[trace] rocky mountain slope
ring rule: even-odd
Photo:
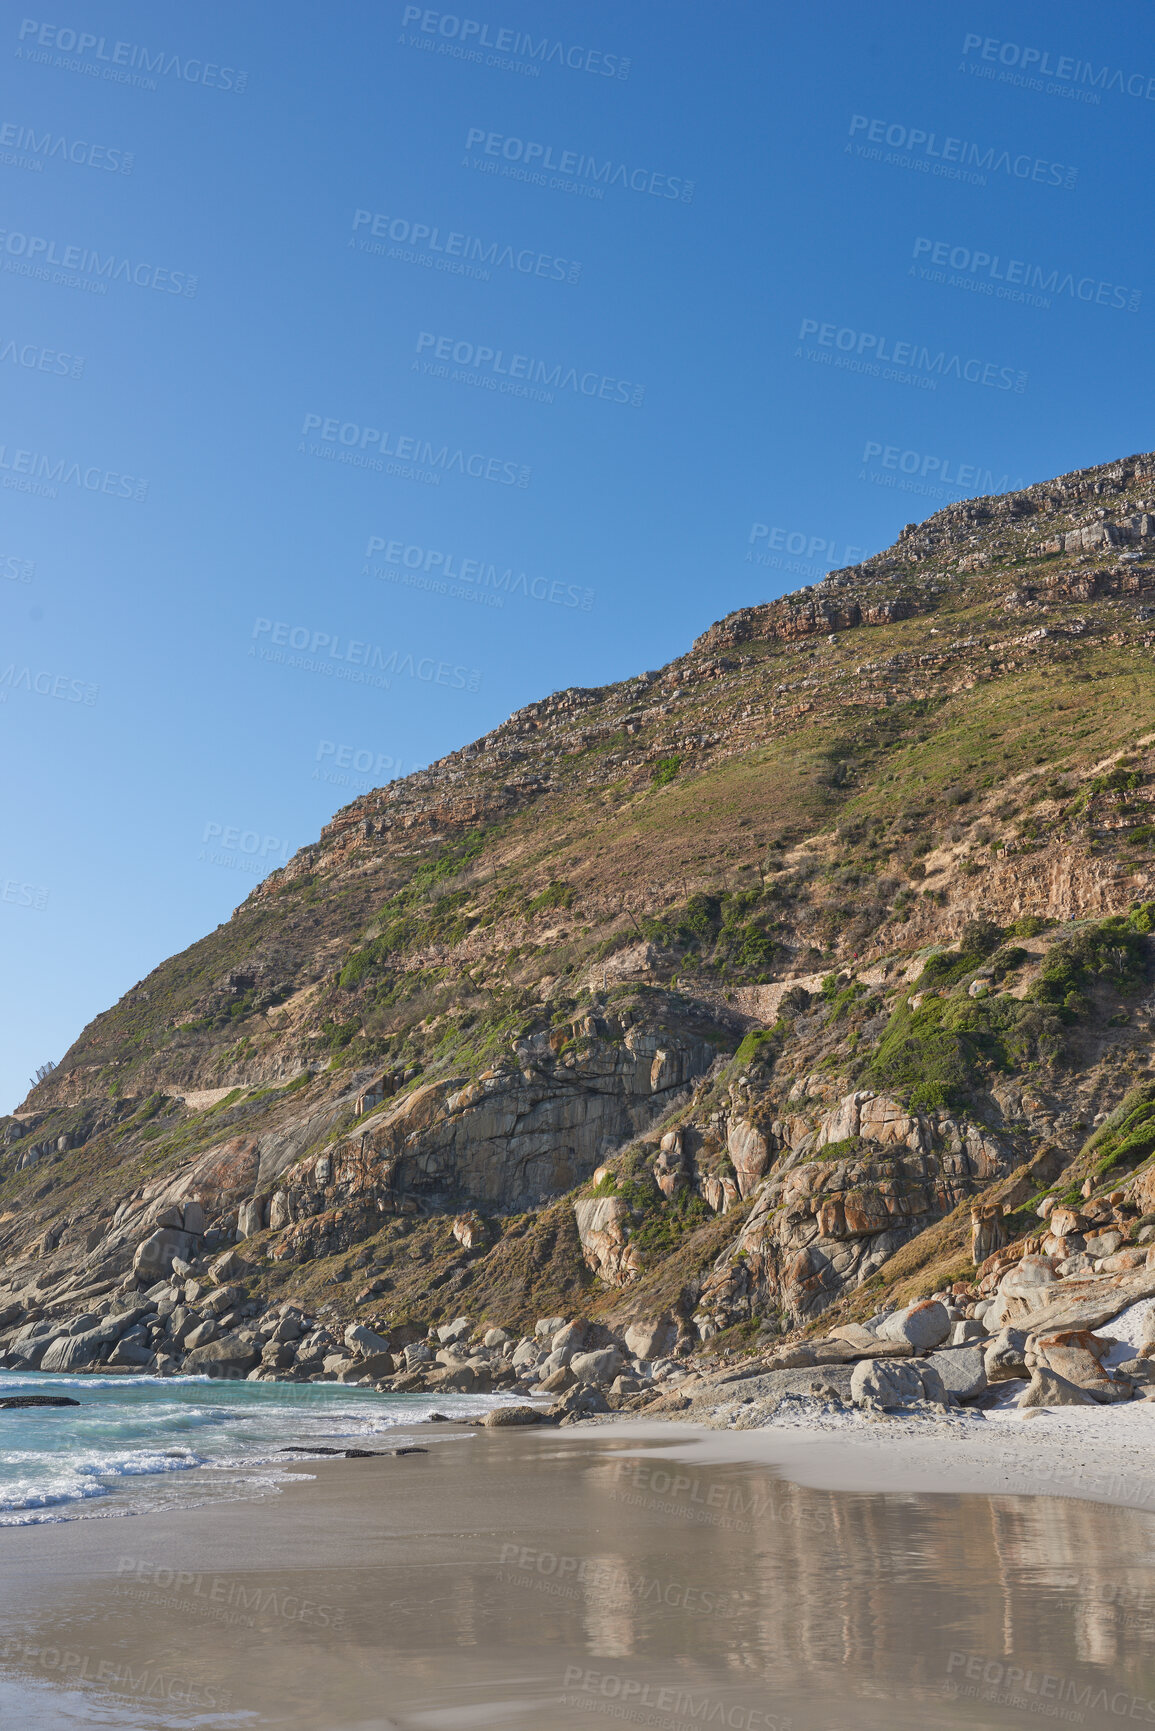
[[[1144,1261],[1147,1163],[1155,1151],[1151,1019],[1155,1004],[1155,456],[1139,456],[1004,496],[960,503],[905,529],[894,547],[808,590],[722,619],[670,666],[619,684],[550,695],[427,770],[358,799],[251,894],[227,924],[158,968],[91,1025],[0,1129],[0,1352],[77,1336],[91,1364],[225,1364],[223,1341],[249,1330],[238,1364],[258,1375],[338,1375],[350,1324],[373,1335],[373,1375],[423,1375],[415,1345],[451,1322],[521,1332],[542,1319],[582,1322],[582,1343],[603,1351],[660,1340],[672,1355],[719,1354],[867,1318],[938,1291],[973,1313],[990,1257],[1043,1256],[1062,1281],[1120,1254]],[[1071,1231],[1047,1231],[1037,1211],[1049,1203],[1074,1214]],[[492,1375],[513,1355],[494,1340]]]

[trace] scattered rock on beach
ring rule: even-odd
[[[535,1425],[549,1422],[546,1413],[536,1408],[526,1405],[496,1407],[485,1414],[483,1422],[484,1428],[501,1428],[515,1426]]]
[[[1036,1367],[1029,1385],[1017,1402],[1019,1409],[1059,1406],[1077,1406],[1097,1404],[1094,1397],[1062,1376],[1044,1367]]]
[[[938,1370],[928,1361],[902,1360],[864,1360],[856,1365],[851,1377],[851,1398],[855,1405],[887,1409],[903,1408],[928,1403],[946,1407],[949,1398]]]
[[[945,1305],[935,1300],[926,1300],[895,1312],[885,1318],[878,1328],[878,1338],[889,1341],[904,1341],[917,1350],[924,1350],[938,1346],[948,1338],[951,1328],[951,1319]]]

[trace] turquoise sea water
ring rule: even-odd
[[[0,1371],[0,1398],[18,1394],[66,1395],[82,1403],[76,1408],[0,1409],[0,1526],[122,1514],[273,1493],[287,1463],[305,1458],[278,1453],[284,1445],[377,1448],[399,1447],[404,1439],[395,1433],[437,1411],[453,1418],[474,1414],[496,1403],[483,1397],[388,1395],[341,1385],[232,1382],[193,1377],[67,1376]]]

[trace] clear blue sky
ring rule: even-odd
[[[661,665],[722,613],[800,586],[952,500],[1150,448],[1155,27],[1144,9],[1035,5],[822,4],[465,0],[460,12],[388,5],[77,4],[51,13],[8,8],[0,30],[0,508],[0,715],[5,783],[0,849],[0,940],[4,961],[1,1107],[20,1100],[32,1070],[161,960],[225,919],[255,881],[360,791],[456,748],[541,693]]]

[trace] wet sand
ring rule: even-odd
[[[797,1431],[722,1432],[659,1424],[465,1432],[434,1426],[420,1437],[428,1454],[306,1464],[300,1481],[259,1502],[0,1532],[0,1714],[20,1727],[223,1725],[341,1731],[523,1727],[528,1731],[617,1721],[679,1731],[688,1726],[834,1731],[834,1727],[1019,1726],[1041,1716],[1089,1726],[1155,1722],[1155,1520],[1112,1503],[1108,1486],[1060,1496],[970,1492],[982,1456],[1033,1448],[1027,1479],[1075,1452],[1096,1456],[1095,1438],[1043,1432],[1034,1420],[1015,1437],[965,1440],[973,1458],[961,1469],[960,1439],[900,1426],[847,1437]]]

